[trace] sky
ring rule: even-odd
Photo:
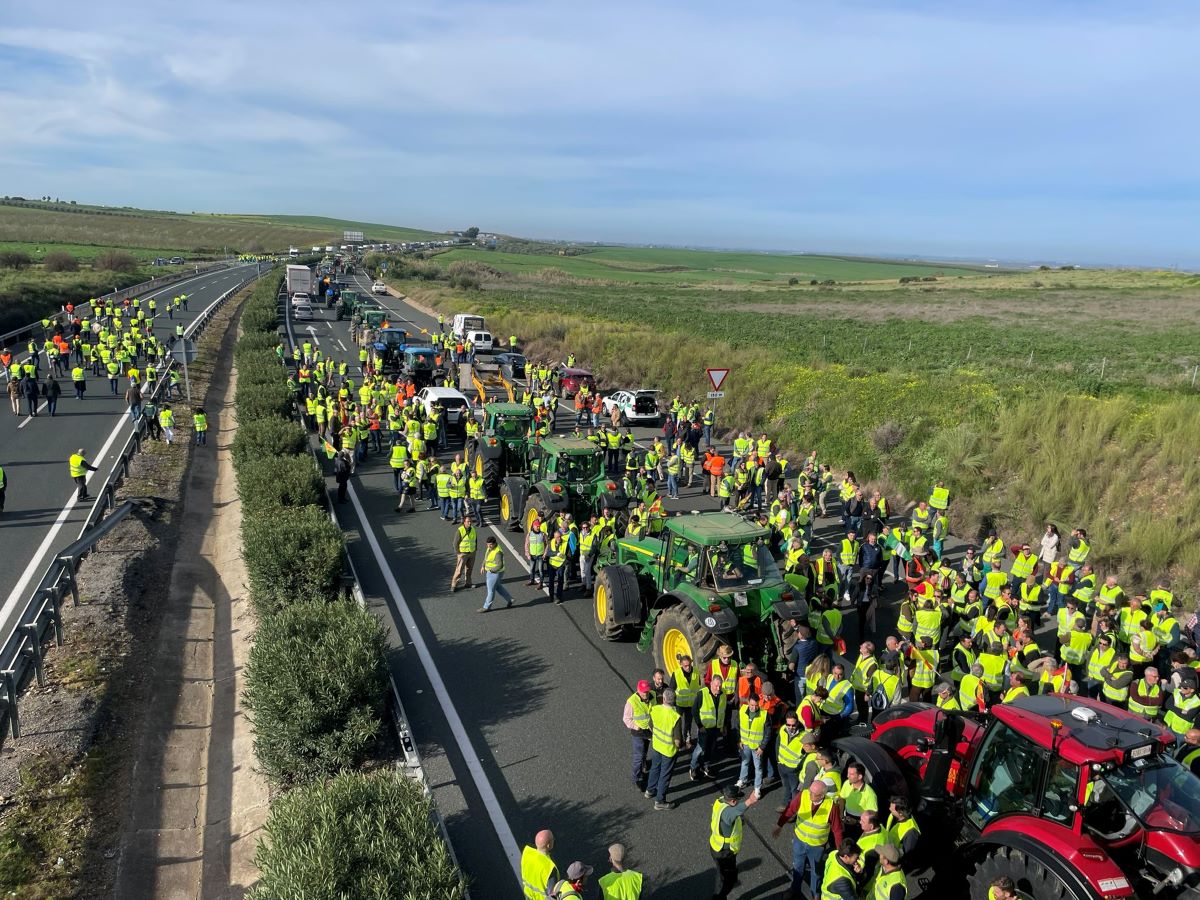
[[[299,0],[168,4],[159,0],[61,1],[0,8],[0,193],[186,211],[315,214],[440,230],[467,227],[540,238],[853,253],[1199,266],[1200,176],[1197,163],[1200,21],[1192,4],[1173,2],[868,2],[626,2],[368,0],[340,5]]]

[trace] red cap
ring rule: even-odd
[[[649,681],[645,680],[640,680],[637,685],[637,691],[642,693],[646,693],[651,690],[651,686]]]

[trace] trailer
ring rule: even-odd
[[[510,374],[511,370],[505,367],[493,356],[480,354],[475,356],[473,363],[458,363],[459,385],[465,394],[478,397],[478,405],[501,401],[517,402],[523,393],[524,383],[512,378]]]

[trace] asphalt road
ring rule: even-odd
[[[128,383],[122,378],[117,396],[111,393],[107,379],[89,375],[85,400],[76,400],[69,374],[58,379],[63,391],[56,417],[50,417],[44,409],[33,419],[23,413],[15,415],[6,407],[1,414],[8,420],[0,428],[0,465],[4,466],[8,481],[5,511],[0,520],[0,584],[4,585],[4,604],[0,611],[0,636],[5,635],[30,589],[37,583],[55,552],[76,539],[92,503],[75,503],[75,487],[67,472],[67,457],[80,447],[87,449],[89,461],[99,470],[88,475],[91,482],[100,483],[106,477],[132,429],[123,396]],[[173,321],[160,309],[156,331],[162,338],[170,335],[179,320],[187,325],[220,295],[255,276],[256,266],[248,265],[203,274],[144,295],[142,299],[170,297],[187,292],[189,309],[178,313]]]
[[[607,845],[620,840],[630,849],[632,866],[647,875],[647,896],[656,900],[692,900],[712,896],[715,870],[707,846],[711,805],[721,786],[737,779],[737,763],[732,757],[720,763],[718,783],[690,783],[684,762],[677,763],[669,798],[680,802],[674,811],[657,811],[630,782],[630,741],[621,721],[622,706],[638,679],[649,677],[654,661],[631,644],[607,644],[594,634],[590,599],[577,588],[559,608],[526,583],[519,552],[524,536],[493,527],[481,529],[480,541],[494,533],[506,544],[506,584],[517,605],[479,616],[483,588],[450,593],[452,526],[427,511],[397,513],[387,457],[373,454],[358,468],[349,503],[338,510],[369,603],[381,611],[394,634],[390,660],[438,804],[463,867],[473,880],[475,898],[520,896],[514,868],[519,850],[541,828],[552,828],[558,839],[554,856],[561,867],[578,858],[604,871]],[[740,898],[783,897],[789,885],[790,830],[773,840],[770,835],[782,797],[777,783],[747,815]],[[312,331],[324,352],[356,364],[347,322],[332,321],[332,313],[322,309]],[[436,321],[395,298],[381,298],[397,324],[436,329]],[[669,510],[716,509],[716,503],[693,487],[667,506]],[[818,523],[817,540],[831,540],[838,523],[831,519]],[[890,602],[879,616],[879,627],[890,628],[896,617]],[[653,435],[650,429],[634,429],[640,441]],[[845,633],[853,636],[856,625],[851,613]],[[484,508],[495,522],[494,500]],[[359,290],[369,290],[369,281],[359,277]],[[452,441],[446,459],[461,449]]]

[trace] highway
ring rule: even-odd
[[[77,401],[69,374],[57,379],[62,389],[56,417],[49,417],[43,404],[38,417],[26,416],[24,402],[19,416],[5,408],[6,421],[0,428],[0,459],[8,478],[6,506],[0,521],[0,574],[4,603],[0,610],[0,635],[7,635],[12,620],[56,552],[76,539],[92,503],[76,503],[76,489],[68,474],[67,458],[81,446],[98,472],[89,473],[89,481],[102,481],[132,430],[124,398],[127,380],[120,380],[118,395],[112,395],[107,378],[88,375],[85,399]],[[186,326],[220,295],[251,280],[258,270],[252,263],[202,274],[143,295],[142,299],[159,298],[161,305],[154,330],[165,340],[181,320]],[[169,319],[161,298],[171,298],[182,292],[188,295],[188,308]],[[47,374],[43,357],[42,378]]]
[[[461,863],[474,882],[476,898],[519,896],[514,870],[520,849],[540,828],[551,828],[558,838],[554,857],[561,867],[581,858],[602,873],[608,844],[620,840],[629,848],[631,865],[647,876],[646,896],[661,900],[693,900],[713,894],[715,869],[707,845],[711,807],[720,787],[737,779],[736,759],[723,760],[718,783],[689,782],[684,762],[677,763],[669,798],[680,802],[674,811],[657,811],[630,782],[630,741],[621,719],[623,705],[639,678],[649,678],[654,660],[631,644],[606,644],[593,631],[591,600],[577,587],[561,607],[525,584],[520,535],[491,525],[480,530],[479,546],[494,533],[506,548],[506,585],[516,599],[515,608],[478,615],[483,588],[450,594],[452,526],[425,510],[395,514],[392,480],[385,455],[370,455],[351,483],[351,503],[338,509],[365,593],[392,629],[390,660],[439,806]],[[790,828],[775,840],[770,836],[782,798],[777,782],[748,814],[739,897],[777,897],[787,890],[791,853]],[[347,322],[337,322],[322,308],[312,330],[324,352],[356,364]],[[381,298],[393,325],[436,329],[436,321],[396,298]],[[717,504],[692,487],[667,509],[715,509]],[[818,525],[817,540],[829,540],[837,522],[825,519]],[[879,618],[879,628],[890,628],[896,618],[890,602]],[[847,618],[846,635],[855,635],[854,614]],[[640,441],[652,436],[650,429],[634,429]],[[370,282],[359,277],[358,290],[369,291]],[[495,522],[495,500],[484,508]],[[460,450],[453,438],[446,459]]]

